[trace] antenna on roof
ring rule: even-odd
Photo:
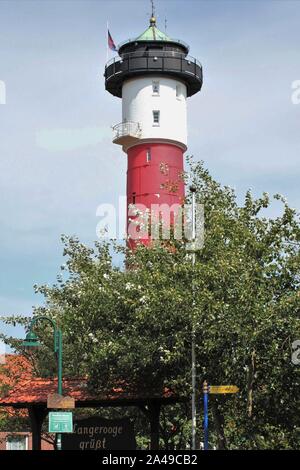
[[[165,18],[165,33],[167,33],[167,18]]]
[[[154,0],[150,0],[151,2],[151,11],[150,26],[155,26],[156,24],[155,9]]]
[[[154,0],[150,0],[151,2],[152,11],[151,14],[152,17],[155,17],[155,9]]]

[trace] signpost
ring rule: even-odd
[[[208,385],[206,381],[203,384],[203,390],[204,410],[204,424],[203,422],[204,428],[204,450],[208,450]]]
[[[47,397],[47,408],[52,409],[71,409],[75,408],[75,399],[69,396],[64,396],[54,393],[56,394],[49,394]]]
[[[204,412],[204,420],[203,424],[204,430],[204,450],[208,450],[208,395],[211,394],[233,394],[239,392],[239,388],[237,386],[233,385],[229,385],[211,386],[208,385],[207,381],[204,381],[203,386],[203,390]]]
[[[73,413],[71,412],[50,412],[49,415],[49,432],[52,433],[72,433],[73,431]]]
[[[209,386],[209,388],[208,392],[211,394],[230,394],[239,392],[239,388],[237,386],[231,385],[223,385],[219,386]]]

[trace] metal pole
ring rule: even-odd
[[[33,327],[37,321],[43,320],[47,321],[52,325],[54,332],[53,331],[54,345],[54,351],[57,355],[58,373],[58,394],[62,396],[62,358],[63,354],[62,337],[62,331],[56,327],[56,323],[50,318],[46,316],[40,316],[34,318],[31,322],[29,327],[29,331],[32,331]],[[59,432],[57,435],[57,450],[61,450],[61,435]]]
[[[195,333],[196,332],[192,331],[192,450],[196,450],[196,372],[195,361],[196,363],[195,354]]]
[[[60,329],[57,330],[58,348],[58,394],[62,395],[62,333]]]
[[[194,319],[193,317],[192,332],[192,366],[191,370],[192,378],[192,450],[196,450],[196,389],[196,366],[195,343],[195,330]],[[195,222],[196,224],[195,215],[195,193],[194,188],[190,188],[192,192],[192,236],[193,242],[195,241],[196,231]],[[192,285],[193,305],[192,310],[194,316],[194,308],[195,304],[194,299],[194,283],[192,279]],[[193,250],[192,257],[192,264],[194,268],[195,262],[195,253]]]
[[[109,22],[107,20],[107,26],[106,37],[107,35],[106,40],[106,63],[108,63],[109,52],[108,39],[109,26]]]
[[[204,450],[208,450],[208,421],[209,423],[208,416],[208,397],[209,393],[208,390],[208,386],[207,381],[204,381],[203,385],[203,389],[204,409],[204,424],[203,422],[204,428]]]
[[[57,329],[55,333],[57,342],[57,349],[58,369],[58,394],[62,396],[62,333],[60,329]],[[61,434],[59,432],[57,435],[57,450],[62,450]]]

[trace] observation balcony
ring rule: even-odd
[[[163,74],[179,79],[185,83],[187,87],[187,96],[191,96],[199,91],[202,87],[203,79],[202,67],[198,60],[192,57],[179,52],[155,50],[149,51],[140,51],[125,53],[110,60],[105,67],[105,87],[111,94],[118,97],[122,97],[122,85],[124,81],[132,77],[159,74]]]
[[[113,143],[121,145],[127,147],[137,142],[141,138],[141,134],[142,130],[140,124],[135,122],[129,121],[125,121],[113,126],[114,137],[113,138]]]

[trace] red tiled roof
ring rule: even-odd
[[[30,379],[20,380],[16,386],[10,390],[5,396],[0,399],[0,405],[14,405],[24,403],[30,404],[37,403],[46,403],[48,394],[52,394],[57,393],[57,379],[47,378],[31,378]],[[85,379],[63,379],[63,391],[64,395],[72,396],[76,400],[93,400],[94,398],[87,392],[86,381]]]
[[[126,387],[115,387],[108,393],[104,393],[100,395],[95,395],[90,393],[87,388],[87,379],[83,378],[71,379],[63,379],[63,395],[73,397],[78,406],[90,403],[107,402],[122,400],[128,401],[141,400],[149,398],[160,398],[164,400],[175,398],[173,392],[166,388],[162,396],[140,395],[126,390]],[[48,394],[53,394],[57,392],[57,379],[47,378],[33,378],[20,381],[17,386],[10,390],[5,396],[0,399],[0,406],[15,406],[39,404],[46,404]]]
[[[0,397],[0,406],[20,408],[25,408],[31,405],[46,405],[48,395],[57,393],[57,378],[34,378],[32,368],[28,361],[20,357],[12,354],[6,365],[6,373],[8,373],[12,365],[18,365],[20,360],[25,367],[22,373],[17,373],[17,380],[10,382],[10,388],[4,396]],[[164,401],[177,401],[181,399],[166,387],[162,394],[151,394],[151,391],[146,392],[139,390],[135,391],[129,390],[128,384],[122,384],[115,387],[109,392],[104,392],[98,395],[93,394],[88,391],[86,378],[65,378],[63,381],[63,396],[70,396],[75,399],[76,406],[89,406],[120,401],[130,403],[141,401],[145,401],[148,399],[161,399]]]
[[[29,360],[22,355],[10,354],[0,355],[0,381],[1,385],[7,385],[11,386],[15,384],[20,379],[31,378],[33,375],[33,367]]]

